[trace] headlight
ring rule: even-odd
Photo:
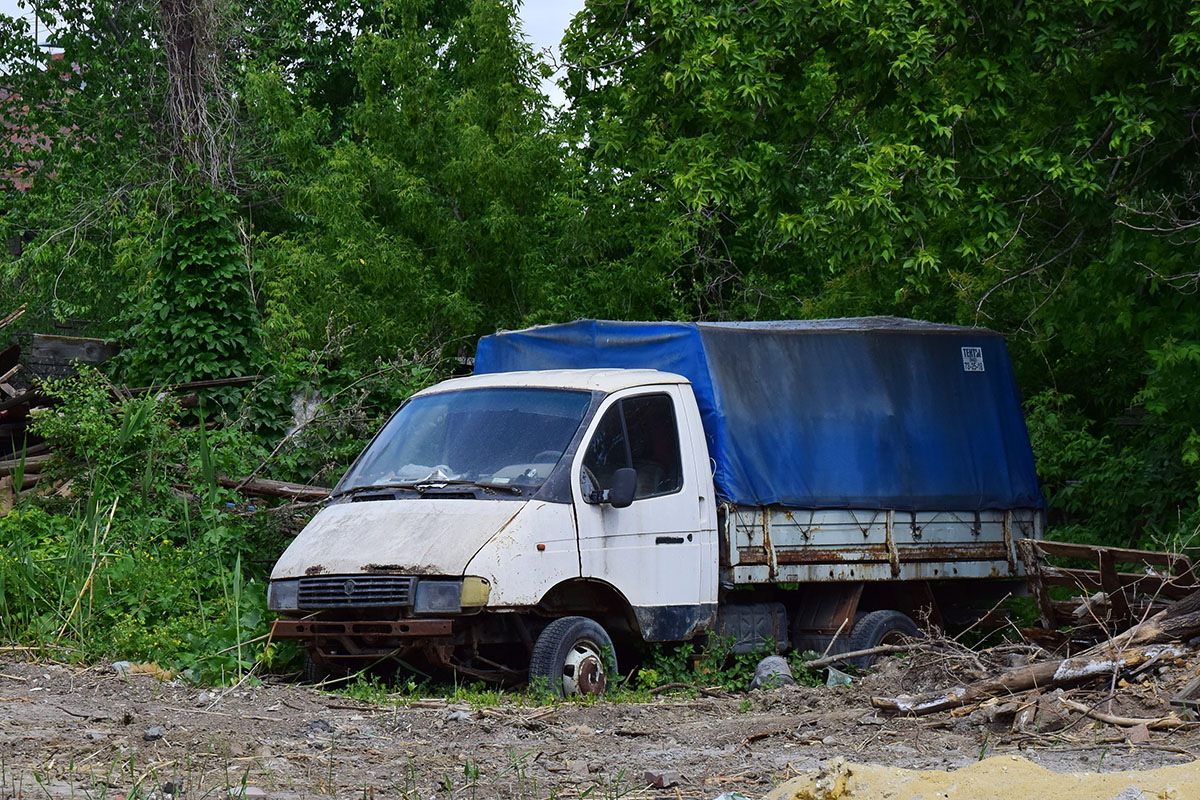
[[[417,586],[414,605],[414,613],[421,614],[444,613],[459,613],[461,609],[461,599],[463,584],[462,580],[420,580]]]
[[[274,580],[269,583],[267,595],[269,609],[273,611],[286,611],[298,609],[298,595],[299,581],[294,579],[288,580]]]
[[[414,603],[414,614],[451,614],[476,612],[487,605],[490,593],[490,585],[486,579],[475,577],[467,577],[461,580],[453,579],[421,579],[417,585]]]

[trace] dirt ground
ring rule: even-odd
[[[853,686],[781,688],[725,698],[666,698],[645,704],[563,703],[551,707],[520,703],[479,709],[432,699],[404,706],[370,705],[269,677],[260,685],[210,689],[165,682],[149,674],[119,675],[110,663],[86,668],[20,661],[0,655],[0,798],[112,798],[302,797],[381,798],[713,797],[736,790],[757,799],[796,774],[828,764],[833,759],[920,769],[957,769],[994,755],[1018,755],[1057,772],[1149,769],[1194,761],[1200,753],[1200,729],[1150,733],[1148,742],[1130,743],[1129,731],[1066,712],[1059,731],[1014,734],[1011,716],[995,716],[987,707],[956,716],[947,713],[923,718],[886,718],[873,711],[869,697],[936,688],[952,677],[919,658],[887,660]],[[1200,666],[1195,658],[1140,675],[1140,683],[1120,686],[1111,714],[1158,717],[1169,713],[1168,699]],[[647,788],[646,771],[666,772],[664,788]],[[1077,702],[1099,697],[1104,687],[1088,687],[1071,695]]]

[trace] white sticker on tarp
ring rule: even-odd
[[[964,371],[971,372],[985,372],[982,347],[962,347],[962,355]]]

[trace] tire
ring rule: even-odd
[[[618,674],[613,642],[602,626],[590,619],[577,615],[554,620],[541,633],[534,644],[528,672],[530,685],[534,687],[541,685],[557,697],[584,696],[601,696],[607,691],[609,676]]]
[[[322,683],[331,677],[331,672],[328,668],[314,660],[310,652],[305,651],[302,672],[302,683],[310,685],[314,685]]]
[[[902,643],[905,639],[920,637],[920,632],[913,620],[903,613],[892,610],[879,610],[867,613],[857,620],[852,628],[845,652],[869,649],[882,644]],[[877,656],[871,655],[849,659],[847,663],[862,669],[870,668]]]
[[[834,642],[832,636],[827,634],[805,634],[797,635],[793,634],[791,641],[792,650],[797,653],[813,652],[820,656],[825,655],[828,647],[828,655],[835,655],[848,650],[846,645],[847,635],[840,635]],[[833,646],[829,647],[832,641]]]

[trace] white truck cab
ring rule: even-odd
[[[414,395],[393,415],[335,488],[329,501],[281,556],[270,577],[269,604],[279,615],[273,635],[301,640],[309,655],[309,678],[383,661],[448,668],[494,681],[545,681],[555,693],[601,693],[616,667],[616,652],[647,642],[686,641],[719,627],[747,647],[770,641],[778,648],[848,637],[865,610],[887,610],[893,617],[874,616],[868,636],[878,639],[912,625],[908,614],[934,599],[930,584],[938,579],[1020,577],[1013,536],[1040,534],[1040,508],[835,508],[741,501],[714,482],[718,444],[690,377],[660,369],[602,367],[500,371],[449,380]],[[771,418],[749,420],[770,439]]]

